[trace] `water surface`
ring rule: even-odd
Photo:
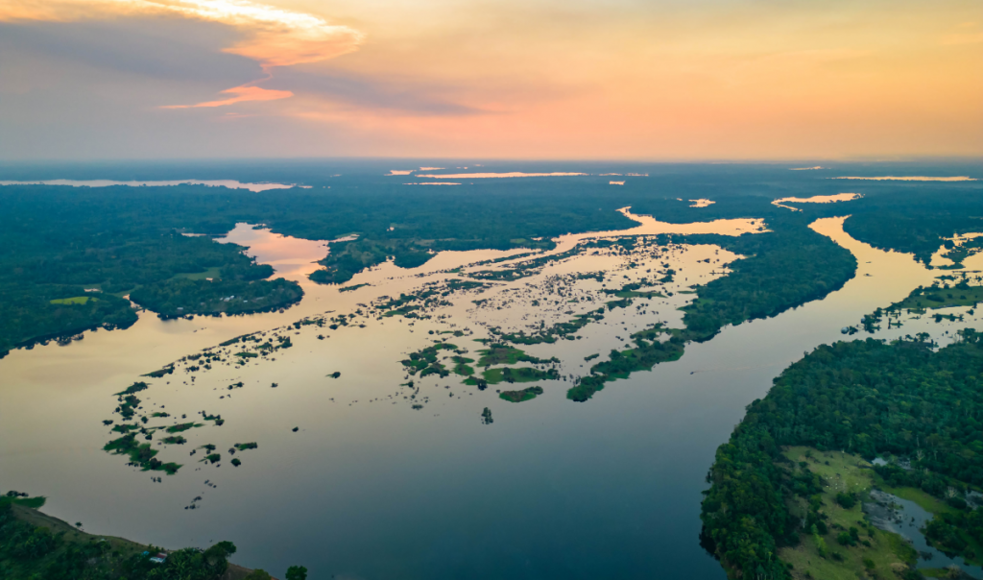
[[[305,276],[324,255],[323,243],[278,236],[241,224],[226,237],[305,288],[304,301],[286,311],[245,316],[164,321],[147,312],[128,331],[96,331],[67,347],[47,346],[13,352],[0,363],[0,462],[5,486],[50,497],[46,511],[66,521],[81,521],[87,530],[173,547],[230,539],[239,547],[236,562],[280,572],[293,563],[309,567],[313,577],[439,579],[476,578],[725,578],[722,568],[698,546],[700,495],[717,446],[726,440],[749,402],[765,395],[774,376],[815,346],[842,339],[839,329],[931,282],[942,272],[927,270],[908,255],[880,251],[853,239],[843,231],[843,217],[820,220],[811,227],[854,253],[859,263],[857,276],[830,296],[772,318],[730,327],[709,342],[689,345],[683,358],[615,382],[583,405],[565,400],[565,390],[590,366],[582,357],[623,347],[629,333],[659,321],[678,326],[687,288],[725,274],[736,256],[715,246],[639,244],[630,256],[599,248],[554,261],[533,276],[451,296],[426,320],[361,316],[349,327],[288,326],[301,318],[367,311],[372,301],[440,283],[458,274],[515,265],[526,251],[442,252],[422,267],[406,271],[389,262],[357,275],[348,285],[366,284],[354,291],[313,284]],[[580,339],[526,348],[532,355],[559,358],[563,380],[541,382],[546,393],[533,401],[516,405],[462,384],[457,377],[419,379],[417,401],[427,399],[421,410],[412,409],[401,359],[450,330],[468,331],[467,336],[447,338],[475,352],[490,325],[516,330],[563,320],[597,306],[585,299],[638,279],[665,263],[677,270],[674,282],[660,285],[665,295],[608,312],[604,322],[583,328]],[[226,424],[187,431],[191,444],[161,452],[184,463],[181,472],[158,483],[100,449],[111,437],[100,421],[111,417],[115,393],[145,373],[239,335],[257,331],[287,333],[295,346],[267,360],[191,373],[183,369],[151,382],[144,406],[176,413],[221,412]],[[623,210],[641,225],[627,231],[563,236],[549,255],[556,256],[592,239],[664,233],[738,233],[763,230],[761,220],[732,220],[702,224],[667,224]],[[241,453],[243,466],[206,467],[189,454],[191,446],[214,442],[221,450],[245,440],[259,442],[259,449]],[[919,319],[877,334],[889,339],[925,329],[944,344],[962,326],[979,325],[978,314],[962,323]],[[967,269],[983,267],[983,254],[966,259]],[[495,423],[483,426],[479,415],[488,406]],[[575,275],[606,271],[604,282]],[[204,497],[197,510],[183,510],[196,495]],[[245,386],[230,392],[226,386],[239,380]]]

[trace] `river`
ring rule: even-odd
[[[693,297],[684,288],[726,273],[726,264],[737,257],[712,245],[636,250],[653,267],[666,262],[678,271],[675,282],[661,285],[674,295],[648,300],[643,308],[610,310],[603,323],[584,327],[581,339],[525,348],[531,355],[559,357],[563,380],[540,382],[546,393],[531,402],[515,404],[498,399],[493,389],[481,392],[454,377],[418,379],[420,410],[411,408],[400,358],[434,341],[430,331],[464,330],[474,335],[449,339],[476,351],[488,325],[535,326],[541,318],[548,324],[597,307],[585,298],[645,275],[626,258],[600,250],[546,266],[534,276],[482,290],[489,301],[477,306],[467,293],[426,320],[361,316],[356,324],[330,331],[318,326],[282,329],[301,318],[354,312],[379,299],[448,279],[459,266],[466,272],[493,267],[467,265],[507,257],[522,251],[445,252],[410,272],[388,263],[356,276],[348,285],[368,284],[350,292],[311,283],[306,276],[324,254],[324,243],[287,238],[241,224],[226,238],[305,287],[305,300],[289,310],[248,316],[164,321],[145,311],[130,330],[93,332],[68,346],[50,345],[15,351],[0,362],[0,470],[4,487],[50,497],[45,512],[70,522],[82,521],[84,529],[174,548],[228,539],[239,547],[235,562],[280,574],[288,565],[305,564],[316,578],[360,579],[555,578],[725,578],[722,568],[698,544],[701,492],[717,446],[726,441],[750,401],[764,396],[778,373],[818,345],[843,339],[840,328],[857,324],[863,315],[901,299],[942,272],[927,270],[908,255],[876,250],[847,236],[842,217],[819,220],[812,227],[855,254],[858,274],[836,293],[770,319],[728,327],[710,342],[689,345],[682,359],[610,384],[586,404],[564,399],[573,377],[587,371],[582,357],[622,346],[629,333],[657,321],[679,324],[678,307]],[[268,359],[194,374],[181,370],[151,382],[144,406],[175,413],[221,412],[225,425],[188,430],[190,445],[164,451],[186,465],[160,483],[100,449],[112,436],[100,421],[113,417],[113,396],[143,374],[244,333],[273,330],[289,335],[295,346]],[[751,220],[678,226],[640,219],[640,228],[561,240],[556,255],[580,241],[623,234],[760,231],[762,223]],[[258,441],[259,449],[239,452],[243,466],[207,466],[188,454],[193,446],[212,442],[222,451],[236,442]],[[874,335],[884,339],[926,330],[944,344],[958,327],[979,325],[978,314],[962,323],[921,319]],[[539,310],[531,302],[545,300],[547,284],[566,303]],[[577,272],[608,269],[605,281],[571,279]],[[983,253],[965,260],[967,270],[983,270]],[[483,425],[479,413],[489,407],[495,423]],[[236,380],[245,384],[233,392],[225,387]],[[201,496],[194,510],[182,509]]]

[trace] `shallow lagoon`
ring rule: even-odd
[[[352,312],[381,295],[393,296],[448,277],[448,269],[508,256],[505,251],[449,252],[410,272],[389,263],[357,276],[347,285],[370,284],[350,292],[312,284],[303,276],[323,254],[323,243],[286,239],[241,225],[228,236],[284,275],[301,281],[307,294],[301,304],[282,313],[163,322],[148,312],[128,331],[90,333],[68,347],[49,346],[14,352],[0,363],[0,461],[6,486],[49,496],[48,512],[69,521],[83,521],[86,529],[174,547],[230,539],[240,547],[236,561],[277,571],[301,562],[320,578],[461,578],[725,577],[721,569],[698,545],[700,493],[716,447],[726,440],[748,402],[765,394],[774,376],[815,345],[842,339],[840,330],[944,273],[925,269],[908,255],[881,252],[855,241],[842,231],[842,218],[831,218],[812,226],[858,256],[858,275],[830,297],[772,318],[728,328],[708,343],[689,345],[683,359],[611,384],[585,405],[564,399],[570,381],[543,381],[544,395],[517,405],[460,383],[460,377],[429,378],[419,393],[430,398],[421,410],[412,410],[406,395],[401,357],[434,341],[429,332],[468,328],[477,332],[486,325],[568,319],[565,310],[535,308],[527,304],[545,281],[601,268],[617,271],[607,286],[621,285],[641,275],[617,257],[585,254],[547,266],[534,276],[495,286],[486,298],[512,301],[501,309],[475,307],[470,293],[427,320],[364,317],[364,327],[289,329],[295,347],[241,368],[219,366],[193,380],[182,370],[157,380],[143,398],[148,409],[161,405],[173,413],[221,412],[226,424],[189,431],[191,443],[173,452],[183,470],[159,483],[100,449],[111,437],[100,422],[111,416],[115,393],[147,372],[241,334],[280,328],[305,317]],[[582,357],[619,347],[632,331],[660,320],[678,324],[676,307],[693,297],[678,290],[725,272],[719,264],[699,261],[735,258],[711,246],[675,247],[659,257],[681,270],[671,296],[646,305],[646,315],[633,308],[610,310],[602,324],[584,327],[581,340],[525,348],[537,357],[559,356],[567,377],[583,372]],[[242,466],[205,467],[188,454],[191,447],[210,442],[222,449],[241,441],[258,441],[260,448],[241,453]],[[957,327],[979,325],[978,319],[938,324],[925,317],[876,334],[886,339],[925,330],[945,342]],[[672,231],[753,231],[761,225],[727,223]],[[564,287],[580,296],[596,292],[601,282],[582,280]],[[561,253],[595,235],[562,239],[553,254]],[[661,233],[653,219],[630,233]],[[968,270],[983,268],[981,254],[964,261]],[[482,408],[491,408],[495,424],[481,425]],[[229,398],[225,386],[240,379],[245,385]],[[181,509],[200,494],[200,510]],[[449,339],[461,343],[484,335]]]

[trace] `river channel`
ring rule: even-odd
[[[304,564],[316,579],[726,578],[721,568],[698,544],[701,492],[717,446],[726,441],[748,403],[765,395],[774,377],[817,345],[842,340],[841,328],[857,324],[864,315],[899,300],[944,272],[927,269],[908,255],[877,250],[844,234],[842,217],[819,220],[811,227],[852,252],[859,262],[857,275],[836,293],[775,317],[727,328],[709,342],[689,345],[682,359],[610,384],[587,403],[571,403],[564,396],[574,377],[586,373],[583,357],[621,347],[630,333],[658,321],[679,325],[678,307],[693,298],[685,288],[727,273],[726,265],[739,257],[714,246],[649,247],[651,264],[668,263],[678,272],[665,297],[609,313],[602,323],[583,328],[582,339],[524,348],[537,357],[558,357],[562,380],[543,382],[544,395],[518,405],[462,384],[457,377],[419,379],[420,410],[405,401],[406,370],[399,363],[408,353],[433,343],[431,332],[468,331],[454,343],[477,351],[489,325],[511,330],[564,319],[597,307],[586,299],[603,291],[602,281],[573,279],[576,273],[604,270],[620,285],[644,275],[621,257],[599,250],[547,265],[535,276],[492,286],[480,295],[464,294],[426,320],[370,316],[335,330],[287,326],[306,317],[333,316],[369,309],[373,301],[448,279],[458,267],[466,273],[491,267],[472,264],[517,255],[522,251],[444,252],[420,268],[402,271],[390,262],[356,276],[348,285],[366,284],[350,292],[314,284],[305,278],[324,254],[324,242],[295,240],[241,224],[222,241],[242,244],[259,262],[273,264],[279,275],[300,281],[306,293],[302,303],[285,311],[247,316],[164,321],[145,311],[130,330],[88,332],[82,341],[15,351],[0,362],[0,476],[5,487],[49,497],[46,512],[89,530],[174,548],[228,539],[239,547],[235,562],[280,574],[288,565]],[[116,393],[148,372],[242,334],[275,329],[289,334],[294,346],[272,359],[220,367],[196,376],[182,370],[151,382],[144,405],[177,413],[221,412],[226,424],[187,431],[191,444],[168,452],[185,467],[158,483],[101,448],[112,437],[101,421],[112,417]],[[763,229],[760,221],[740,220],[679,226],[638,218],[639,228],[559,239],[556,256],[586,240],[623,235],[711,232],[734,235]],[[925,330],[944,345],[960,327],[981,326],[978,313],[961,323],[924,318],[873,335],[888,339]],[[221,450],[247,440],[260,448],[239,453],[243,465],[205,465],[189,454],[192,447],[211,442]],[[565,303],[540,312],[532,303],[560,296]],[[966,270],[983,270],[983,253],[965,259]],[[485,406],[493,413],[492,425],[480,421]],[[233,392],[224,387],[235,380],[245,384]],[[184,509],[197,496],[196,510]]]

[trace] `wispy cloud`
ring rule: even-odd
[[[250,101],[270,101],[293,97],[292,91],[264,89],[256,86],[241,86],[222,91],[221,94],[225,94],[236,95],[227,99],[203,102],[191,105],[170,105],[161,107],[167,109],[207,108],[227,106],[238,103]]]

